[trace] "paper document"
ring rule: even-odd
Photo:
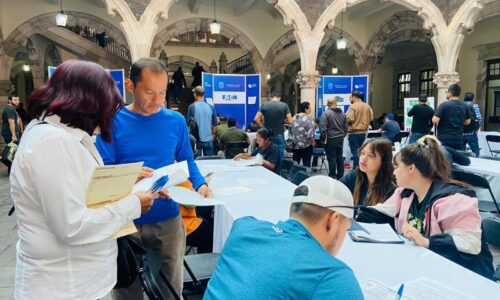
[[[262,165],[263,163],[263,157],[260,153],[256,155],[256,156],[249,159],[245,159],[235,160],[233,162],[234,165],[239,166],[249,166]]]
[[[211,198],[203,198],[196,192],[183,187],[175,186],[169,188],[169,193],[172,200],[180,204],[187,206],[209,206],[225,204],[225,202]]]
[[[86,194],[86,203],[88,208],[98,208],[117,201],[131,194],[133,186],[138,174],[142,167],[143,162],[139,162],[137,163],[96,167],[93,172],[92,176],[87,187]],[[111,238],[116,238],[133,233],[137,231],[133,223],[134,222],[129,222]]]
[[[397,294],[397,291],[376,280],[370,279],[368,280],[364,280],[359,282],[361,288],[364,295],[365,300],[394,300]],[[407,297],[403,294],[402,300],[412,300]]]
[[[145,178],[138,182],[133,188],[133,192],[142,191],[148,191],[153,186],[156,181],[160,179],[164,176],[167,176],[167,180],[164,182],[163,187],[159,188],[159,190],[165,189],[165,188],[177,185],[185,181],[189,178],[189,171],[188,166],[186,161],[181,161],[183,162],[176,163],[154,170],[153,177]]]
[[[362,228],[351,230],[348,233],[352,240],[356,242],[381,243],[404,243],[404,241],[392,228],[389,224],[379,224],[359,223],[356,224]]]
[[[249,97],[248,98],[248,104],[251,105],[256,104],[257,97],[255,96],[251,96]]]
[[[252,190],[246,187],[238,186],[236,187],[230,187],[214,189],[213,192],[213,193],[216,198],[219,197],[227,197],[236,195],[242,193],[249,192]]]
[[[462,292],[454,289],[439,282],[435,280],[424,277],[421,277],[411,281],[405,282],[404,295],[405,296],[412,300],[418,300],[422,299],[429,300],[447,300],[451,299],[458,300],[468,300],[477,299],[470,296],[466,295]]]

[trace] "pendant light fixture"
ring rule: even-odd
[[[57,13],[56,18],[56,22],[57,26],[65,27],[67,22],[68,15],[64,13],[63,9],[62,8],[62,0],[60,0],[60,12]]]
[[[338,50],[343,50],[347,48],[347,41],[343,36],[343,22],[344,12],[342,12],[341,19],[341,31],[340,36],[336,41],[336,45]]]
[[[216,8],[215,1],[217,0],[214,0],[214,21],[210,24],[210,28],[211,34],[219,34],[221,29],[221,24],[216,21]]]

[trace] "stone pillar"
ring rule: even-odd
[[[226,73],[227,71],[227,64],[228,62],[227,57],[224,52],[222,52],[219,59],[219,73],[223,74],[225,70]]]
[[[214,59],[213,59],[211,63],[209,68],[209,72],[213,74],[217,74],[217,72],[218,68],[216,63]]]
[[[441,73],[439,72],[434,75],[434,81],[433,81],[437,86],[438,91],[437,95],[437,99],[436,108],[443,102],[447,100],[446,95],[447,90],[449,86],[449,85],[460,82],[459,81],[459,75],[457,72],[449,73]]]
[[[317,99],[316,90],[320,77],[318,71],[309,71],[311,72],[299,71],[297,78],[297,82],[300,86],[301,94],[300,98],[301,102],[307,101],[310,102],[313,115],[316,115],[316,105]]]
[[[0,80],[0,107],[3,107],[6,103],[7,105],[8,96],[14,89],[14,87],[11,82],[10,80]]]

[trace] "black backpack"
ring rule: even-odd
[[[193,105],[193,112],[191,118],[190,116],[188,120],[188,124],[189,134],[190,134],[194,136],[197,142],[200,140],[199,133],[199,129],[195,119],[195,110],[196,106],[194,102]]]
[[[465,129],[465,131],[471,131],[469,132],[475,131],[479,129],[479,122],[477,117],[476,112],[473,106],[473,104],[469,105],[467,104],[469,110],[470,120],[470,125],[467,125]]]

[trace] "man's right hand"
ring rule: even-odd
[[[17,138],[15,137],[13,137],[12,140],[13,143],[18,144]]]
[[[148,193],[143,191],[139,191],[134,194],[138,197],[141,204],[141,214],[144,214],[148,212],[153,204],[154,200],[155,199],[159,197],[159,193]]]

